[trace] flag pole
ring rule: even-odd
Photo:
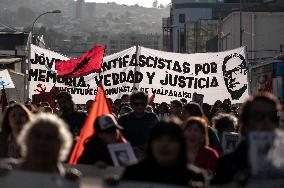
[[[104,60],[103,61],[104,58],[107,46],[104,46],[104,52],[103,57],[101,61],[101,71],[99,73],[99,78],[100,78],[102,70],[102,68]],[[100,82],[98,86],[100,85],[103,86],[102,83],[101,79]]]
[[[24,100],[28,101],[29,97],[29,92],[30,84],[28,80],[28,76],[31,68],[31,61],[30,63],[31,55],[31,50],[32,36],[32,32],[30,32],[28,37],[27,46],[27,58],[26,63],[27,67],[26,67],[24,77],[25,77],[24,80]]]
[[[140,69],[139,64],[139,46],[137,42],[136,44],[136,65],[134,71],[135,71],[134,74],[135,75],[137,71],[141,70]],[[133,87],[137,89],[138,91],[139,89],[139,84],[135,82],[134,81]],[[135,81],[135,78],[134,79]]]

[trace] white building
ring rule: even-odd
[[[239,3],[223,3],[223,0],[172,0],[171,19],[171,25],[170,27],[172,31],[172,51],[175,52],[181,52],[181,53],[185,52],[185,46],[183,46],[182,40],[184,39],[184,35],[185,23],[191,22],[195,22],[199,20],[211,19],[215,19],[226,14],[239,7]]]
[[[182,48],[180,44],[181,40],[180,38],[183,27],[184,29],[184,23],[192,21],[196,21],[200,19],[208,19],[212,18],[212,9],[210,8],[202,8],[194,7],[192,3],[194,3],[197,1],[191,0],[192,1],[186,0],[172,0],[173,7],[172,8],[171,14],[172,24],[172,32],[173,42],[172,44],[173,52],[181,52],[185,49],[180,49]]]
[[[272,58],[279,55],[280,45],[284,45],[284,37],[283,33],[284,29],[284,12],[242,12],[242,37],[243,41],[242,45],[247,47],[248,54],[248,58],[252,62],[258,62],[262,61],[271,57]],[[220,51],[236,48],[240,46],[240,12],[232,12],[223,20],[220,27],[221,31],[220,42]]]

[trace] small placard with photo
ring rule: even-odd
[[[225,154],[233,152],[237,146],[240,141],[240,135],[239,133],[231,132],[223,132],[222,143],[222,147]]]
[[[198,103],[201,107],[202,106],[204,97],[204,95],[202,94],[193,93],[192,102]]]
[[[124,166],[136,163],[137,161],[137,159],[135,155],[131,145],[128,143],[123,143],[121,144],[108,144],[108,149],[110,153],[114,166],[120,167],[118,166]]]
[[[271,171],[272,166],[270,162],[268,160],[268,154],[273,145],[273,142],[275,135],[273,132],[251,132],[249,135],[249,144],[250,146],[249,151],[250,161],[252,169],[252,175],[255,177],[267,177],[269,172]]]
[[[279,130],[273,132],[254,132],[250,133],[249,138],[249,146],[250,144],[249,153],[251,166],[252,170],[252,174],[254,177],[265,178],[275,177],[276,178],[280,177],[284,177],[284,151],[283,147],[284,143],[284,132]]]

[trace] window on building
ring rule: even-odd
[[[179,23],[185,23],[185,14],[179,14]]]

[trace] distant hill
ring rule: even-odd
[[[76,11],[75,13],[76,6],[74,0],[0,0],[0,23],[2,23],[14,27],[29,27],[37,16],[46,11],[59,9],[63,12],[59,15],[50,15],[42,17],[37,23],[45,27],[47,26],[59,32],[72,35],[74,33],[82,32],[87,33],[85,32],[116,33],[134,32],[141,33],[161,33],[162,17],[169,17],[169,8],[162,9],[150,8],[146,8],[138,6],[134,6],[118,5],[114,3],[95,3],[94,18],[90,19],[85,18],[81,19],[76,19]]]

